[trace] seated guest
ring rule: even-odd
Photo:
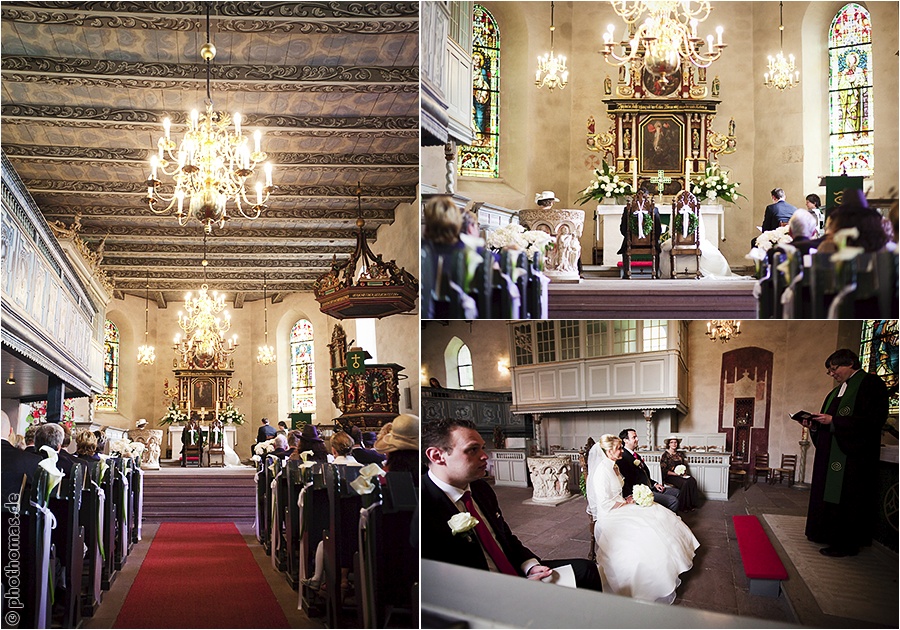
[[[26,428],[24,436],[25,442],[25,450],[35,454],[36,451],[34,445],[34,437],[36,429],[36,425],[31,425]]]
[[[363,435],[358,426],[353,425],[350,429],[350,435],[354,442],[351,454],[359,463],[365,465],[370,463],[374,463],[382,466],[386,457],[379,452],[371,448],[366,448],[363,443]]]
[[[100,456],[96,453],[97,445],[97,438],[90,430],[82,430],[76,434],[76,456],[81,459],[88,461],[100,461]]]
[[[430,243],[440,253],[459,248],[464,246],[459,237],[463,223],[462,213],[449,196],[440,195],[432,198],[426,203],[423,211],[424,223],[423,240]]]
[[[429,471],[422,478],[421,540],[423,558],[537,580],[552,576],[554,567],[572,565],[578,587],[602,591],[597,565],[585,559],[541,560],[515,536],[504,519],[494,491],[484,479],[488,459],[483,440],[471,420],[444,419],[426,423],[422,433],[423,445]],[[468,521],[456,533],[449,525],[451,519]]]
[[[41,451],[43,446],[47,446],[58,453],[60,450],[65,439],[65,431],[62,426],[56,423],[45,423],[38,426],[35,435],[35,448],[42,459],[48,458],[47,454]],[[74,461],[60,456],[57,462],[57,467],[66,474],[70,474]]]
[[[97,439],[96,453],[102,454],[107,452],[108,441],[105,432],[106,431],[98,430],[93,431],[93,432]]]
[[[837,246],[833,241],[834,234],[844,229],[857,227],[860,236],[846,240],[848,246],[861,247],[867,252],[877,252],[885,248],[890,239],[889,235],[885,228],[882,216],[876,209],[870,208],[862,191],[858,190],[845,190],[842,203],[830,214],[826,224],[826,236],[819,248],[819,253],[830,253],[837,250]]]
[[[291,453],[290,458],[292,460],[300,460],[298,445],[299,445],[301,434],[301,430],[291,430],[286,435],[287,439],[288,449]]]
[[[311,424],[306,424],[302,429],[298,446],[298,452],[312,451],[313,455],[308,460],[323,463],[328,462],[328,451],[320,434],[316,426]]]
[[[805,200],[807,209],[816,217],[816,230],[824,226],[824,215],[821,209],[821,198],[816,194],[808,194]]]
[[[276,434],[273,444],[274,448],[269,454],[276,457],[285,457],[289,456],[291,452],[288,448],[287,438],[282,434]]]
[[[815,249],[819,241],[814,238],[817,226],[816,216],[807,210],[800,209],[793,213],[788,224],[788,231],[792,239],[791,244],[798,250],[801,255],[805,255],[809,253],[811,249]]]
[[[661,454],[660,465],[662,481],[679,489],[679,511],[690,511],[699,506],[700,495],[696,479],[685,472],[679,474],[674,470],[679,466],[688,466],[684,455],[677,450],[680,439],[675,437],[669,437],[664,441],[665,451]],[[797,212],[808,212],[804,209]]]
[[[287,424],[283,421],[279,421],[278,424],[278,428],[277,433],[286,434],[287,434],[288,428]]]
[[[268,418],[264,417],[260,419],[261,425],[258,430],[256,441],[256,444],[267,441],[275,437],[277,430],[269,424]],[[252,454],[255,454],[255,448],[252,449]]]
[[[419,450],[419,417],[407,414],[401,414],[391,422],[384,425],[375,443],[375,450],[386,455],[385,470],[392,472],[409,472],[412,476],[415,485],[418,486],[419,478],[422,473],[422,465]]]
[[[333,434],[331,438],[331,449],[333,457],[332,463],[337,464],[343,464],[357,466],[362,465],[352,456],[351,452],[353,445],[353,439],[346,433],[342,431]]]

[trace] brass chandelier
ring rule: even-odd
[[[799,71],[795,71],[795,59],[793,54],[790,54],[788,58],[785,58],[783,52],[783,35],[784,31],[783,18],[783,2],[779,2],[779,14],[780,50],[775,57],[768,55],[768,72],[764,73],[764,85],[769,88],[775,88],[779,90],[789,89],[799,84]]]
[[[734,320],[712,320],[707,322],[707,329],[706,336],[714,342],[717,341],[727,342],[741,333],[740,327],[742,322]]]
[[[564,55],[554,56],[553,42],[555,29],[554,20],[554,7],[555,3],[551,1],[550,52],[538,57],[538,64],[535,76],[535,85],[539,88],[547,86],[551,92],[556,87],[563,89],[567,86],[569,72],[566,66],[566,58]]]
[[[668,78],[677,72],[683,61],[702,68],[708,67],[719,58],[726,45],[722,41],[723,27],[716,27],[717,39],[715,43],[711,34],[704,40],[697,35],[697,25],[708,17],[711,10],[709,1],[679,0],[613,0],[611,4],[618,15],[623,18],[628,26],[628,38],[618,43],[614,41],[615,28],[611,23],[604,35],[604,47],[602,52],[608,63],[616,66],[631,63],[641,65],[650,73],[661,78],[661,83],[668,83]],[[648,17],[638,25],[638,20],[646,13]],[[616,53],[616,46],[621,47],[622,54]]]
[[[147,275],[145,293],[145,335],[144,344],[139,347],[138,352],[137,360],[140,365],[152,365],[155,361],[155,350],[153,346],[148,344],[149,320],[149,271]]]
[[[263,165],[264,177],[257,180],[254,193],[247,194],[247,180],[269,156],[261,150],[261,131],[255,131],[252,149],[249,138],[243,134],[241,125],[242,119],[238,111],[233,116],[214,110],[211,95],[211,62],[217,52],[210,38],[210,3],[206,3],[207,41],[199,51],[206,64],[206,114],[200,114],[196,109],[191,112],[187,121],[188,128],[179,146],[171,137],[171,121],[168,117],[163,120],[164,134],[157,142],[157,153],[150,157],[150,176],[147,182],[147,202],[151,211],[157,214],[169,214],[174,211],[180,225],[184,226],[192,217],[203,223],[206,233],[211,233],[214,223],[221,229],[228,218],[228,205],[231,201],[241,216],[251,220],[258,218],[275,188],[272,184],[272,165],[267,162]],[[160,191],[162,183],[157,177],[161,174],[172,177],[174,190],[170,193]]]
[[[276,358],[274,347],[268,345],[267,307],[267,284],[266,275],[264,271],[264,318],[265,344],[258,349],[257,362],[260,364],[265,366],[275,362]]]

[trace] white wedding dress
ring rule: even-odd
[[[649,601],[670,604],[675,600],[675,591],[680,582],[679,575],[690,569],[699,542],[680,518],[668,509],[655,503],[646,508],[633,503],[615,509],[614,504],[623,502],[622,489],[624,482],[613,461],[607,457],[597,443],[589,452],[587,496],[589,512],[595,520],[594,532],[597,546],[597,559],[604,592]]]

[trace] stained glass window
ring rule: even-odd
[[[459,173],[464,176],[499,178],[499,89],[500,35],[497,23],[491,14],[483,7],[476,3],[473,14],[473,92],[472,123],[475,139],[471,145],[459,147]]]
[[[309,412],[315,409],[314,341],[313,327],[310,321],[305,319],[299,319],[292,328],[290,337],[291,357],[291,411],[296,412]]]
[[[828,39],[829,59],[830,172],[838,175],[846,170],[848,175],[871,177],[874,171],[873,156],[873,138],[872,53],[870,16],[867,10],[858,4],[851,2],[839,10],[832,22]]]
[[[890,396],[890,415],[896,418],[898,411],[898,320],[864,320],[862,329],[860,351],[859,355],[862,369],[879,376],[886,382]]]
[[[464,343],[459,349],[457,355],[457,367],[460,389],[474,390],[473,370],[471,354],[467,346]]]
[[[119,332],[115,324],[107,319],[104,324],[104,357],[103,392],[96,397],[96,409],[104,411],[113,411],[117,410],[118,396],[119,354]]]

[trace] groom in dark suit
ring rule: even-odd
[[[666,507],[672,511],[677,513],[679,489],[665,486],[652,480],[647,465],[636,451],[638,444],[637,432],[633,429],[623,429],[619,435],[623,442],[624,447],[621,459],[618,463],[618,467],[624,479],[623,494],[626,498],[632,494],[634,485],[641,484],[645,485],[653,492],[654,501]]]
[[[785,201],[785,194],[782,188],[776,188],[771,191],[771,195],[773,203],[766,207],[762,227],[763,232],[773,230],[784,224],[788,224],[791,217],[797,208]]]
[[[470,420],[446,419],[425,423],[422,434],[423,447],[429,470],[422,480],[421,538],[423,558],[538,580],[549,577],[553,568],[572,564],[577,587],[601,591],[602,587],[596,564],[585,559],[541,560],[518,540],[504,520],[494,491],[484,479],[488,457],[484,449],[484,441]]]

